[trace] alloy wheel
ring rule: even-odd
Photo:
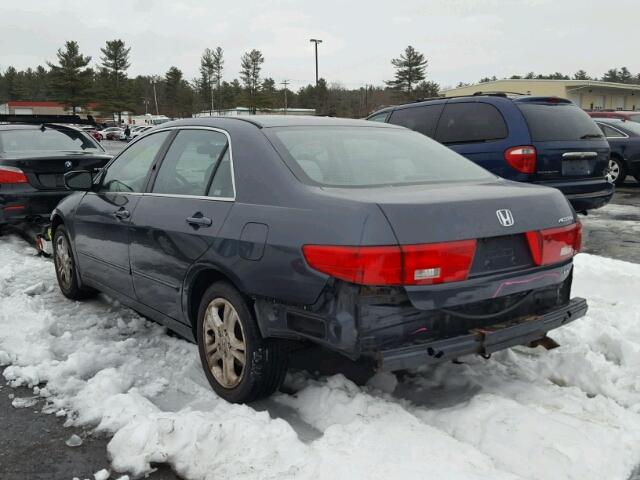
[[[610,183],[614,183],[618,178],[620,174],[620,166],[618,162],[613,159],[610,159],[609,162],[608,166],[608,170],[606,174],[606,178]]]
[[[69,244],[65,236],[66,235],[59,235],[56,240],[55,247],[55,267],[58,273],[59,280],[64,288],[68,289],[71,287],[73,271],[73,264]]]
[[[203,331],[204,345],[208,367],[217,382],[223,387],[229,389],[236,387],[241,381],[245,370],[246,360],[246,345],[244,331],[237,312],[231,303],[223,298],[214,298],[207,307],[203,323]]]

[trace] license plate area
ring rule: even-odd
[[[562,176],[589,176],[593,175],[595,164],[594,160],[588,159],[567,159],[562,161]]]

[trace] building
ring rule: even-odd
[[[131,125],[158,125],[167,122],[171,119],[164,115],[158,115],[147,114],[143,115],[129,116],[128,119],[128,123]]]
[[[496,92],[508,92],[526,94],[537,96],[555,96],[569,99],[585,110],[640,110],[640,85],[627,84],[589,80],[558,80],[536,79],[504,79],[444,90],[440,92],[446,97],[461,95],[469,95],[479,92],[487,93]]]
[[[17,115],[31,115],[35,114],[44,115],[62,115],[67,113],[63,105],[57,102],[47,101],[10,101],[0,105],[0,114]]]
[[[315,115],[315,109],[293,108],[279,108],[277,109],[260,109],[255,112],[256,115],[311,115],[311,116]],[[251,109],[244,107],[237,107],[232,109],[213,110],[213,112],[209,111],[204,111],[194,114],[193,117],[225,116],[237,116],[250,115],[254,114]]]

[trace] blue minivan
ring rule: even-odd
[[[608,203],[614,193],[614,187],[606,178],[610,153],[609,144],[593,120],[582,110],[570,101],[563,98],[500,94],[478,94],[470,96],[434,99],[385,108],[370,115],[367,119],[401,125],[429,136],[499,176],[515,181],[535,183],[560,189],[578,213],[598,208]]]

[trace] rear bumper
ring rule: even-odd
[[[576,212],[580,212],[599,208],[605,206],[611,199],[615,191],[615,186],[602,178],[584,180],[564,181],[537,182],[537,184],[559,189],[569,201]]]
[[[28,191],[21,191],[17,190],[0,193],[0,224],[15,223],[20,223],[37,221],[48,222],[50,214],[58,203],[72,192],[67,190],[43,191],[33,189]]]
[[[584,316],[588,309],[586,300],[581,298],[574,298],[567,305],[542,315],[528,317],[511,323],[477,329],[465,335],[432,341],[415,345],[401,347],[382,351],[377,358],[379,367],[385,370],[392,371],[439,363],[455,359],[461,356],[472,354],[481,354],[486,355],[518,345],[523,345],[542,338],[550,331]]]

